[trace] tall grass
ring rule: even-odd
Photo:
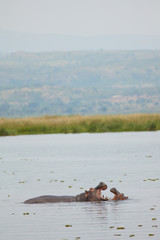
[[[82,133],[87,132],[91,133],[110,132],[136,131],[153,131],[160,130],[160,114],[132,114],[128,115],[107,115],[85,116],[78,116],[80,115],[72,116],[48,116],[38,117],[20,118],[14,119],[0,118],[0,136],[14,135],[31,134],[37,134],[60,133]]]

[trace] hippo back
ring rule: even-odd
[[[88,201],[88,196],[85,191],[84,193],[82,193],[78,195],[76,195],[75,199],[77,200],[75,201],[80,201],[80,202],[84,201]]]
[[[45,196],[41,196],[29,199],[24,202],[26,204],[31,204],[46,203],[61,202],[71,202],[75,201],[75,196],[57,196],[47,195],[43,195]]]

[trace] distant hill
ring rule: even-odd
[[[108,51],[101,50],[97,51],[74,51],[62,52],[64,51],[31,53],[23,52],[17,52],[9,54],[0,54],[0,117],[17,117],[47,115],[68,115],[79,114],[83,115],[104,114],[125,114],[142,112],[151,113],[155,112],[160,113],[160,51]]]
[[[97,50],[101,49],[108,50],[131,50],[129,49],[136,50],[153,50],[160,49],[160,36],[154,36],[146,35],[142,36],[138,35],[115,35],[93,36],[75,36],[55,34],[40,34],[20,33],[12,31],[4,31],[0,30],[0,52],[4,52],[27,51],[33,52],[46,51],[69,51],[76,50],[80,51],[81,50]]]

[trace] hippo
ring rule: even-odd
[[[98,197],[97,199],[97,195],[98,195],[100,199],[98,200],[103,201],[107,201],[114,200],[112,201],[125,200],[129,198],[123,195],[125,194],[119,192],[116,188],[111,188],[110,191],[111,192],[115,195],[114,196],[112,199],[110,199],[107,197],[105,197],[101,196],[101,190],[105,190],[107,189],[107,185],[102,182],[95,188],[90,188],[89,193],[89,195],[93,202],[95,198],[95,201],[97,201]],[[92,193],[90,192],[93,192],[93,194],[92,198],[91,195]]]
[[[85,192],[75,196],[69,196],[65,195],[61,196],[47,195],[37,197],[29,199],[23,202],[26,204],[31,204],[46,203],[65,202],[82,202],[91,201],[89,202],[98,201],[103,201],[114,200],[112,201],[125,200],[129,198],[123,195],[125,194],[119,192],[116,188],[111,188],[110,191],[111,192],[115,195],[114,196],[112,199],[108,199],[108,198],[101,195],[101,191],[107,189],[107,185],[105,183],[101,182],[100,182],[98,186],[94,188],[90,188],[89,191],[85,190]]]
[[[105,190],[107,189],[107,185],[105,183],[101,182],[100,182],[98,186],[94,188],[90,188],[89,191],[85,190],[85,192],[75,196],[69,196],[63,195],[65,196],[60,196],[46,195],[33,198],[29,199],[23,202],[26,204],[30,204],[47,203],[64,202],[74,202],[95,201],[106,201],[106,200],[101,194],[101,190]]]
[[[125,194],[119,192],[116,188],[111,188],[110,191],[111,192],[115,195],[114,196],[112,199],[113,201],[124,200],[128,199],[128,195],[127,197],[123,195]]]

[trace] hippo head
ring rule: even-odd
[[[116,200],[114,201],[120,200],[124,200],[128,199],[128,195],[127,197],[125,196],[124,195],[124,194],[119,192],[116,188],[111,188],[110,191],[111,192],[115,195],[114,196],[112,200]]]
[[[85,192],[78,195],[76,195],[76,201],[106,201],[107,199],[102,196],[101,193],[102,190],[106,190],[107,189],[107,185],[105,183],[101,182],[100,183],[96,188],[90,188],[89,191],[85,190]]]
[[[87,196],[88,201],[100,201],[104,199],[102,195],[101,196],[101,191],[97,191],[99,190],[92,188],[91,187],[89,191],[85,191]]]

